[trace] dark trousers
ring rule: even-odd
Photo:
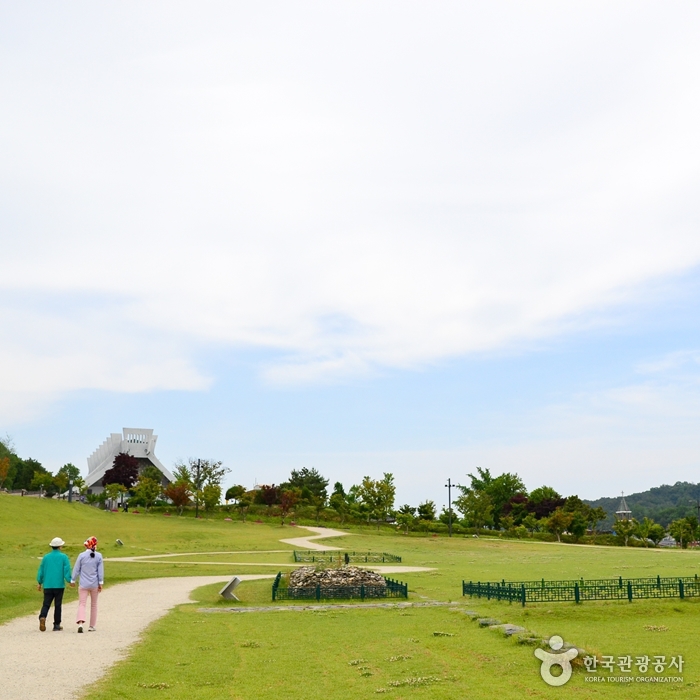
[[[60,626],[62,613],[62,601],[65,588],[43,588],[44,598],[43,605],[39,617],[42,618],[47,618],[52,601],[54,604],[54,627]]]

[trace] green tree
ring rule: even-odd
[[[152,507],[161,494],[162,488],[161,483],[149,478],[140,478],[133,488],[134,493],[138,501],[143,504],[147,511]]]
[[[523,519],[522,524],[526,529],[529,533],[533,533],[539,529],[539,523],[536,517],[533,513],[530,513]]]
[[[111,483],[104,487],[104,492],[106,493],[107,497],[112,503],[116,504],[120,497],[128,490],[121,484],[115,483]]]
[[[624,542],[624,546],[628,546],[629,538],[638,533],[639,524],[636,519],[632,518],[631,520],[617,520],[615,524],[615,532]]]
[[[237,509],[240,511],[243,522],[246,522],[246,519],[249,508],[253,503],[253,496],[250,492],[246,492],[246,493],[239,497],[236,504]]]
[[[398,525],[404,529],[404,533],[407,534],[410,527],[412,526],[415,519],[412,512],[404,511],[400,510],[396,516],[396,521]],[[415,512],[415,509],[411,509],[411,511]]]
[[[140,477],[147,478],[162,484],[163,479],[163,475],[161,471],[156,467],[152,465],[148,465],[142,469],[140,473]]]
[[[558,542],[561,542],[561,534],[567,530],[573,521],[573,515],[564,511],[564,510],[558,507],[546,521],[545,525],[548,531],[556,535]]]
[[[245,486],[240,485],[234,485],[227,490],[225,496],[226,501],[232,500],[236,503],[246,492]]]
[[[203,491],[206,485],[211,485],[220,486],[223,479],[230,470],[220,461],[190,458],[187,463],[180,461],[175,464],[173,473],[177,481],[184,481],[189,484],[195,503],[196,515],[198,515],[199,507],[203,500]]]
[[[491,498],[486,492],[477,490],[467,490],[452,502],[455,507],[462,515],[465,521],[468,526],[480,529],[493,524],[493,504]]]
[[[680,544],[681,548],[687,548],[689,542],[692,541],[694,534],[692,524],[688,518],[680,518],[672,522],[669,527],[669,534]]]
[[[436,504],[431,500],[427,500],[420,504],[417,509],[417,516],[419,520],[431,521],[435,520],[437,511]]]
[[[546,500],[559,500],[563,498],[554,488],[544,485],[533,490],[529,495],[529,503],[538,504]]]
[[[585,534],[587,527],[587,519],[585,514],[580,511],[574,511],[572,514],[572,521],[568,528],[569,531],[578,542]]]
[[[60,468],[58,472],[59,474],[63,473],[67,476],[69,481],[75,484],[76,481],[81,478],[81,474],[80,470],[76,466],[71,463],[67,463]]]
[[[382,520],[386,520],[386,518],[393,508],[395,495],[395,487],[392,473],[384,473],[382,480],[374,480],[367,476],[364,477],[359,489],[359,495],[363,503],[367,506],[370,517],[375,516],[378,530]]]
[[[341,486],[341,490],[335,489],[329,500],[329,505],[337,512],[340,517],[341,526],[344,523],[350,508],[348,503],[346,494],[342,490],[342,484]]]
[[[654,523],[649,529],[648,538],[653,542],[656,547],[659,543],[666,535],[666,531],[664,527],[658,523]]]
[[[289,480],[287,482],[280,485],[280,489],[293,489],[298,488],[305,498],[311,502],[311,497],[322,500],[325,506],[328,497],[327,490],[329,481],[322,476],[315,468],[308,469],[305,467],[299,470],[292,470]],[[304,492],[308,490],[308,495]]]
[[[43,491],[47,497],[51,497],[59,491],[54,477],[49,473],[45,471],[36,471],[29,485],[29,490],[38,491]]]
[[[489,469],[477,468],[477,475],[468,474],[471,481],[470,487],[458,486],[464,495],[469,491],[482,492],[489,496],[492,508],[492,516],[495,527],[500,529],[500,519],[504,514],[503,509],[512,498],[520,494],[526,497],[527,491],[522,480],[516,473],[504,473],[496,477],[492,476]]]
[[[220,504],[222,493],[222,487],[217,483],[207,483],[202,490],[202,500],[205,512],[210,513]]]

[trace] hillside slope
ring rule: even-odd
[[[648,517],[665,526],[675,519],[691,515],[698,515],[698,502],[700,498],[700,485],[687,482],[677,482],[673,485],[664,485],[652,488],[643,492],[625,495],[626,502],[632,512],[632,516],[638,520]],[[620,495],[612,497],[605,497],[585,502],[594,507],[602,507],[608,514],[608,519],[600,526],[605,529],[612,526],[615,512],[618,508],[620,501]]]

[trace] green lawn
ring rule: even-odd
[[[196,603],[182,606],[152,626],[134,652],[86,695],[87,700],[106,698],[234,698],[252,700],[271,693],[308,698],[364,698],[382,693],[394,698],[468,698],[577,697],[655,698],[673,692],[689,698],[700,696],[700,650],[695,640],[700,621],[700,600],[674,600],[571,604],[557,603],[522,606],[461,598],[461,579],[481,580],[674,575],[700,574],[699,552],[576,546],[514,540],[405,536],[367,528],[354,528],[348,536],[327,541],[349,549],[391,552],[402,556],[404,565],[435,567],[435,571],[392,575],[409,584],[411,600],[459,601],[459,608],[379,609],[337,609],[327,612],[205,613],[198,609],[232,607],[217,597],[217,585],[196,591]],[[108,562],[107,579],[112,582],[148,576],[222,574],[226,567],[199,565],[193,561],[230,561],[291,562],[291,548],[281,544],[278,538],[303,535],[304,531],[272,525],[158,516],[104,513],[82,505],[0,496],[0,620],[36,610],[39,600],[33,582],[39,560],[52,536],[59,535],[69,542],[68,552],[73,558],[88,535],[97,535],[107,556],[134,556],[172,552],[220,552],[258,550],[260,554],[201,554],[162,564]],[[557,634],[595,654],[684,656],[683,685],[646,685],[588,684],[580,666],[565,688],[550,688],[542,682],[532,648],[493,630],[482,629],[465,614],[466,610],[524,626],[540,638]],[[270,605],[270,581],[244,582],[237,591],[243,605]],[[273,573],[274,567],[241,567],[240,573]],[[288,555],[263,552],[276,549],[288,549]],[[113,544],[117,536],[125,542],[124,548]],[[435,631],[454,636],[432,636]]]

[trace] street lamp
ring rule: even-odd
[[[448,490],[448,533],[450,538],[452,535],[452,520],[451,497],[451,491],[452,485],[449,477],[445,486]]]

